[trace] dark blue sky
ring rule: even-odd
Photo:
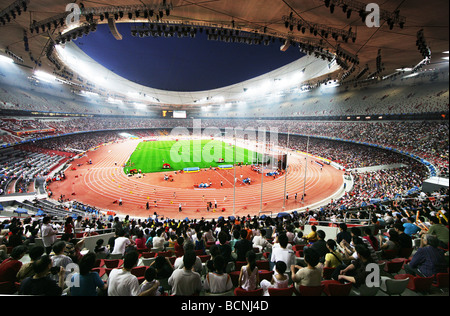
[[[213,89],[237,83],[271,71],[294,61],[303,56],[298,49],[291,47],[285,52],[280,51],[281,43],[277,40],[268,46],[262,45],[249,45],[241,43],[227,43],[220,41],[207,40],[206,32],[198,33],[195,38],[186,37],[180,38],[176,36],[171,38],[159,37],[133,37],[130,30],[135,29],[135,25],[118,23],[117,28],[123,37],[121,41],[115,39],[109,30],[108,25],[99,25],[97,31],[86,36],[78,39],[75,42],[85,53],[108,69],[125,78],[140,84],[153,88],[174,91],[197,91]]]

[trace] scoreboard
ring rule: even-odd
[[[162,117],[165,118],[187,118],[187,116],[186,111],[175,111],[163,110],[162,113]]]

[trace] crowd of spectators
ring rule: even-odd
[[[44,129],[48,128],[46,124],[38,120],[26,119],[22,120],[12,119],[8,119],[4,118],[0,120],[0,128],[12,131],[20,131],[35,130]]]
[[[380,115],[404,113],[414,113],[443,112],[448,111],[448,74],[444,74],[440,80],[430,80],[426,78],[420,81],[420,76],[413,79],[395,83],[382,83],[372,88],[352,89],[340,87],[335,89],[316,89],[303,94],[295,89],[280,96],[274,97],[261,93],[258,98],[245,98],[245,106],[238,104],[230,108],[217,107],[217,113],[205,113],[209,116],[219,115],[223,117],[286,117],[352,115]],[[41,84],[32,90],[13,86],[0,89],[0,107],[8,109],[68,113],[115,115],[148,115],[153,113],[147,109],[137,109],[131,100],[121,97],[121,104],[111,104],[106,97],[84,95],[64,89],[56,89],[51,85]]]
[[[329,203],[324,209],[349,209],[367,206],[379,201],[384,201],[408,197],[420,191],[421,185],[424,179],[425,172],[420,170],[421,165],[417,163],[409,168],[399,168],[388,170],[379,170],[360,173],[352,172],[353,182],[352,190],[344,192],[344,196]]]
[[[270,288],[286,288],[292,283],[298,291],[301,285],[316,286],[323,281],[323,266],[333,265],[338,273],[332,275],[336,280],[350,282],[357,288],[362,284],[364,273],[358,269],[381,256],[376,252],[382,252],[383,231],[387,231],[393,247],[411,247],[415,238],[421,240],[411,262],[404,269],[413,274],[435,274],[448,269],[444,250],[448,248],[448,224],[447,219],[449,202],[448,189],[430,194],[417,193],[409,199],[392,200],[388,203],[361,207],[348,218],[346,222],[363,224],[363,227],[354,227],[348,230],[340,217],[341,233],[334,239],[327,238],[321,227],[345,214],[340,208],[326,208],[274,217],[250,215],[234,218],[175,220],[154,215],[144,219],[122,218],[110,218],[101,214],[88,218],[79,217],[75,221],[45,217],[12,218],[1,223],[0,257],[0,282],[11,282],[11,293],[38,295],[121,295],[198,295],[202,290],[214,293],[227,291],[237,288],[249,291],[262,288],[266,296]],[[139,263],[139,250],[149,251],[157,246],[160,251],[171,249],[178,254],[174,262],[162,256],[146,269],[145,280],[140,280],[131,272]],[[95,263],[95,251],[107,248],[106,254],[121,254],[124,266],[112,270],[103,281],[94,269]],[[105,244],[85,252],[83,239],[74,238],[75,233],[91,228],[99,232],[106,227],[115,230],[115,236],[105,240]],[[81,287],[73,288],[63,282],[67,276],[72,263],[80,265],[79,275],[72,275],[72,280],[80,276]],[[268,263],[268,270],[274,272],[270,279],[260,279],[258,271],[263,262],[256,259],[257,253],[266,255],[258,258]],[[60,239],[52,238],[50,245],[36,246],[34,237],[44,235],[62,234]],[[426,226],[406,235],[405,227],[418,219]],[[312,234],[303,235],[303,226],[315,222]],[[205,253],[211,255],[204,267],[198,264],[200,256]],[[229,281],[233,271],[239,275],[236,283]],[[22,264],[21,259],[25,254],[29,255],[30,263]],[[234,265],[240,263],[242,267],[232,270],[226,268],[229,264]],[[423,262],[431,257],[439,259],[432,264]],[[373,229],[370,233],[366,228],[369,218]],[[330,253],[335,253],[339,260],[330,260]],[[169,286],[170,294],[162,284],[164,279]],[[301,257],[297,253],[298,249],[302,249]],[[200,255],[196,250],[204,249]]]
[[[282,133],[298,134],[306,136],[320,137],[346,140],[354,142],[359,142],[393,149],[418,156],[434,165],[442,175],[448,176],[449,150],[449,128],[447,120],[437,121],[402,121],[364,122],[350,122],[279,120],[260,120],[254,121],[226,119],[207,119],[201,121],[201,127],[234,128],[240,127],[244,129],[248,128],[272,130]],[[169,130],[176,127],[193,127],[193,120],[173,119],[162,120],[158,119],[124,118],[77,118],[38,124],[55,127],[58,133],[69,133],[81,131],[112,130],[119,130],[123,131],[130,130],[160,129],[165,128]],[[321,147],[314,151],[333,157],[333,149]],[[97,141],[89,141],[90,138],[97,139],[91,135],[81,136],[86,141],[79,141],[79,144],[93,145]],[[69,139],[57,138],[51,146],[61,148],[62,142]],[[380,153],[379,162],[385,159]],[[290,141],[290,146],[295,148],[294,144]],[[279,135],[280,140],[286,139]],[[111,141],[108,137],[104,142]],[[307,146],[302,146],[305,151]],[[105,132],[104,137],[109,136]],[[321,142],[314,140],[316,144]],[[329,155],[328,150],[332,151]]]
[[[90,134],[88,133],[69,135],[61,137],[52,138],[43,140],[35,144],[41,148],[53,150],[59,150],[75,154],[86,151],[90,149],[106,143],[115,142],[122,139],[117,133],[111,132],[97,132],[99,133]]]

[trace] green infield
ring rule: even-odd
[[[182,170],[186,168],[202,168],[216,167],[226,165],[233,165],[233,162],[247,164],[252,164],[262,157],[255,152],[241,147],[236,147],[236,152],[235,147],[225,142],[214,140],[181,140],[179,141],[149,141],[139,143],[135,150],[130,157],[124,168],[125,173],[132,173],[140,171],[143,173],[161,172],[167,170]],[[163,166],[169,164],[170,168],[165,169]]]

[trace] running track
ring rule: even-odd
[[[173,176],[175,181],[171,183],[162,180],[163,174],[149,174],[140,179],[125,175],[121,166],[126,162],[140,141],[132,140],[103,146],[94,151],[90,151],[86,156],[72,162],[72,166],[65,172],[66,180],[50,184],[54,199],[63,194],[67,198],[97,207],[104,210],[112,210],[118,214],[139,217],[147,217],[155,212],[166,217],[177,219],[190,218],[215,218],[222,216],[259,215],[261,201],[261,176],[247,167],[237,167],[236,175],[239,180],[241,176],[253,178],[252,185],[244,185],[239,181],[236,186],[236,202],[233,201],[233,180],[234,170],[204,171],[194,174],[179,174]],[[265,176],[263,180],[263,189],[262,212],[267,215],[305,207],[326,199],[339,190],[343,182],[343,172],[326,165],[320,171],[320,166],[314,163],[312,159],[308,157],[306,177],[306,196],[302,204],[300,200],[304,189],[305,173],[305,157],[294,153],[289,156],[289,170],[286,181],[285,174],[274,179]],[[214,184],[212,189],[193,189],[193,183],[205,181],[208,177]],[[207,201],[217,202],[218,207],[215,213],[206,211]],[[284,202],[285,181],[289,199]],[[115,203],[120,197],[123,202],[122,207]],[[297,202],[293,199],[296,192],[298,195]],[[178,209],[180,202],[182,206],[182,213]],[[92,166],[86,163],[92,158]],[[145,209],[148,201],[151,209]],[[223,187],[218,184],[222,179]],[[154,208],[154,201],[158,203]]]

